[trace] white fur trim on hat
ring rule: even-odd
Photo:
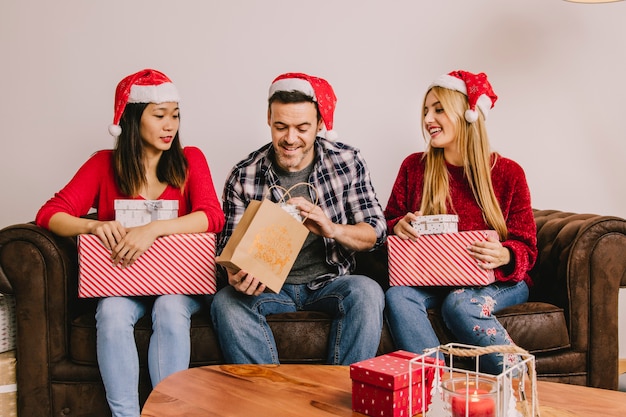
[[[268,98],[272,97],[273,94],[278,91],[299,91],[311,97],[316,101],[317,101],[314,89],[308,81],[304,79],[296,78],[284,78],[276,81],[272,83],[269,89],[269,93]]]
[[[455,90],[467,95],[467,90],[466,85],[464,81],[456,77],[446,74],[439,77],[433,81],[429,87],[429,89],[434,86],[438,86],[453,90]]]
[[[180,97],[177,89],[173,83],[163,83],[158,85],[132,85],[129,92],[128,103],[153,103],[158,104],[168,102],[180,102]]]

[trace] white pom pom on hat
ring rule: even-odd
[[[325,135],[326,139],[334,141],[338,138],[338,134],[333,128],[334,111],[336,106],[337,99],[331,85],[324,79],[302,73],[287,73],[277,76],[269,87],[269,98],[278,91],[299,91],[313,98],[317,103],[320,114],[326,130]]]
[[[114,107],[114,116],[113,123],[109,126],[108,131],[112,136],[117,137],[121,134],[122,129],[119,125],[120,120],[128,103],[150,103],[179,102],[180,97],[177,89],[169,78],[164,74],[159,71],[152,69],[145,69],[125,77],[119,82],[116,89]]]
[[[489,111],[494,105],[498,97],[495,94],[487,78],[486,74],[482,73],[474,74],[466,71],[458,70],[441,76],[434,80],[429,87],[437,86],[461,92],[467,96],[469,108],[465,113],[465,118],[467,122],[472,123],[478,119],[478,107],[486,120]]]
[[[117,124],[111,124],[108,129],[109,133],[114,137],[119,137],[121,133],[121,127]]]

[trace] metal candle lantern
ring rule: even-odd
[[[409,366],[410,386],[421,381],[423,387],[421,415],[425,417],[539,417],[539,409],[536,386],[535,357],[525,350],[516,346],[504,345],[481,347],[452,343],[427,350],[421,355],[411,360]],[[502,371],[496,375],[480,372],[480,357],[489,354],[503,354]],[[432,383],[428,387],[424,378],[429,368],[434,368]],[[426,404],[426,390],[430,390],[432,400]],[[434,357],[442,360],[430,363],[424,359]],[[413,404],[411,397],[408,404]]]

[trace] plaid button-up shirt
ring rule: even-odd
[[[315,142],[315,162],[309,181],[317,191],[318,204],[334,224],[356,224],[364,222],[372,226],[376,232],[377,240],[372,250],[383,244],[386,236],[386,221],[371,182],[369,170],[358,149],[338,142],[334,142],[318,137]],[[266,197],[277,203],[282,197],[281,189],[271,187],[280,185],[277,177],[272,168],[273,143],[269,143],[253,153],[234,166],[225,184],[223,195],[223,209],[227,220],[219,239],[217,253],[220,254],[251,200],[261,200]],[[337,267],[340,275],[347,275],[354,270],[354,251],[341,246],[333,239],[324,238],[326,253],[326,262]],[[316,201],[316,196],[311,194],[311,201]]]

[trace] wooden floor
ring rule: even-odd
[[[619,373],[621,376],[621,374],[626,372],[626,359],[620,359],[619,362]]]

